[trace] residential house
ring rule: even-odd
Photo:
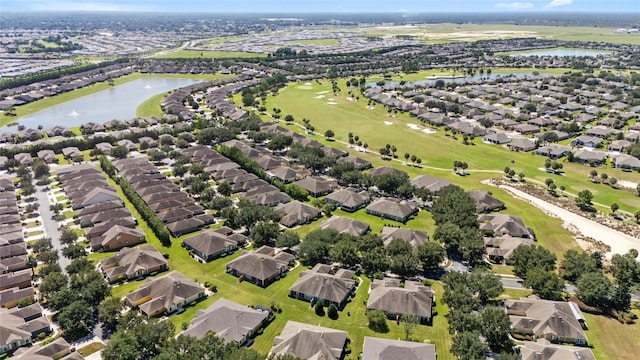
[[[505,203],[493,197],[489,191],[485,190],[473,190],[468,192],[469,196],[471,197],[475,204],[477,213],[486,213],[491,212],[496,210],[500,210],[505,208]]]
[[[532,231],[526,226],[521,217],[505,214],[483,214],[478,216],[479,227],[481,231],[488,235],[496,237],[507,235],[512,237],[527,238],[534,238]]]
[[[590,150],[586,148],[577,150],[573,157],[576,162],[582,163],[586,163],[594,165],[599,165],[603,164],[608,156],[606,152],[594,150]]]
[[[44,149],[37,152],[37,156],[46,163],[49,164],[56,162],[57,162],[57,158],[53,150],[48,149]]]
[[[135,308],[139,308],[142,313],[148,317],[152,317],[162,313],[170,314],[181,309],[190,304],[206,297],[205,288],[177,271],[172,271],[166,275],[153,279],[147,279],[144,284],[134,291],[125,296],[125,300],[130,307]]]
[[[370,225],[367,223],[353,219],[336,215],[333,215],[332,217],[320,224],[320,229],[333,229],[340,233],[346,233],[355,236],[361,236],[367,233],[370,229]]]
[[[325,197],[325,201],[333,203],[337,207],[349,212],[353,212],[358,210],[368,203],[369,199],[369,194],[365,191],[358,192],[355,188],[347,188],[345,189],[340,189],[333,192]]]
[[[626,154],[621,154],[614,157],[615,167],[624,171],[630,171],[640,169],[640,159],[630,155]]]
[[[32,270],[28,269],[2,274],[0,274],[0,291],[16,287],[22,289],[31,286],[32,274]]]
[[[298,186],[308,191],[311,196],[315,197],[319,197],[327,194],[334,189],[336,185],[335,181],[326,179],[321,177],[311,176],[294,182],[293,184]]]
[[[99,150],[102,154],[106,155],[110,155],[113,148],[113,146],[111,143],[105,142],[101,142],[96,144],[95,143],[95,148]]]
[[[11,354],[20,347],[31,345],[34,337],[42,333],[51,331],[50,323],[46,317],[42,316],[42,309],[39,304],[35,303],[26,307],[11,309],[0,309],[0,355],[7,353]]]
[[[405,281],[404,287],[401,287],[398,279],[386,278],[382,280],[374,280],[371,284],[367,305],[367,309],[372,310],[381,310],[391,319],[399,319],[403,314],[416,315],[421,323],[431,324],[433,313],[433,307],[435,303],[435,292],[420,282],[412,281]]]
[[[603,140],[601,138],[587,135],[580,135],[571,141],[572,146],[583,146],[589,148],[595,148],[599,147],[601,143],[602,145]]]
[[[284,183],[290,183],[298,179],[298,174],[295,170],[290,167],[286,166],[280,166],[267,171],[266,173],[270,178],[278,180]]]
[[[309,223],[318,218],[322,215],[322,211],[316,208],[296,200],[284,204],[280,204],[275,208],[275,212],[281,215],[280,224],[287,227],[293,227],[302,224]]]
[[[83,155],[77,147],[66,147],[61,149],[61,151],[65,159],[72,160],[79,160],[83,159]]]
[[[28,166],[32,164],[34,162],[30,153],[19,153],[14,155],[14,159],[18,161],[21,165],[26,165]]]
[[[153,245],[149,244],[138,248],[132,248],[124,247],[114,256],[100,260],[97,267],[103,272],[107,281],[111,283],[119,281],[145,277],[151,274],[168,270],[168,262],[160,252]]]
[[[389,245],[392,240],[397,239],[402,240],[408,243],[415,249],[420,245],[429,241],[429,236],[427,232],[412,229],[384,226],[381,232],[381,237],[385,247]]]
[[[535,150],[535,154],[548,157],[548,158],[556,160],[561,158],[566,155],[570,154],[572,151],[571,147],[560,145],[554,144],[550,144],[541,147]]]
[[[390,175],[398,176],[406,178],[408,178],[408,174],[405,172],[401,170],[388,166],[383,166],[374,169],[369,172],[369,175],[375,177],[375,176]]]
[[[505,305],[511,324],[512,332],[530,337],[534,340],[543,338],[553,342],[572,343],[576,345],[587,345],[587,338],[584,332],[586,328],[585,318],[577,305],[572,302],[542,300],[530,298],[516,300],[506,300]]]
[[[484,241],[488,258],[493,262],[498,263],[508,263],[514,251],[519,247],[524,245],[525,246],[533,245],[534,241],[529,238],[514,237],[506,235],[495,237],[484,237]]]
[[[73,201],[72,209],[77,209],[96,204],[109,201],[119,201],[120,198],[116,192],[111,189],[103,188],[99,187],[93,189],[89,191],[77,201]]]
[[[356,167],[354,168],[361,170],[365,170],[371,168],[372,166],[371,162],[368,161],[355,156],[349,155],[347,156],[338,158],[337,161],[338,164],[347,163],[352,164]]]
[[[505,144],[511,141],[507,135],[505,133],[501,132],[492,132],[494,133],[489,133],[483,137],[483,142],[494,144],[498,145]]]
[[[363,360],[436,360],[436,354],[435,345],[426,343],[380,338],[365,336],[364,339],[363,351],[360,358]]]
[[[91,246],[93,251],[112,251],[120,249],[124,247],[130,247],[145,242],[145,233],[138,229],[125,227],[120,225],[115,225],[101,235],[91,239]]]
[[[409,183],[416,188],[424,188],[428,190],[432,193],[437,193],[443,188],[451,184],[452,183],[448,180],[443,179],[427,175],[418,175]]]
[[[417,206],[412,203],[391,198],[380,198],[375,201],[366,207],[366,213],[372,215],[404,223],[412,216],[418,212]]]
[[[564,360],[568,359],[585,360],[597,360],[591,349],[587,347],[579,347],[554,344],[545,339],[540,339],[536,342],[528,341],[524,341],[522,346],[519,347],[520,351],[521,360]]]
[[[511,141],[507,146],[508,149],[513,151],[522,152],[527,152],[535,149],[537,147],[536,146],[535,142],[529,139],[525,138],[519,138],[521,139],[516,139]]]
[[[633,144],[633,143],[627,140],[613,140],[607,147],[607,151],[621,152],[625,150],[625,149]]]
[[[44,360],[57,359],[70,360],[77,359],[77,357],[73,355],[69,355],[71,351],[71,345],[62,337],[58,337],[58,338],[44,345],[37,344],[29,348],[21,348],[16,351],[14,355],[15,355],[17,359],[36,360]]]
[[[18,305],[23,301],[27,301],[31,302],[35,299],[35,295],[34,288],[30,286],[22,288],[16,287],[9,288],[5,290],[0,290],[0,307],[10,308],[14,307]]]
[[[232,253],[237,250],[239,245],[237,241],[225,235],[213,230],[205,230],[197,234],[184,239],[183,246],[194,256],[201,261],[206,262],[213,260],[221,256]]]
[[[289,268],[289,259],[280,259],[275,249],[267,246],[264,246],[257,250],[243,253],[242,255],[228,263],[226,267],[226,272],[234,276],[239,277],[240,281],[248,281],[262,287],[266,287],[281,277],[285,276]]]
[[[213,333],[227,343],[234,341],[241,346],[247,343],[262,327],[266,325],[270,315],[270,311],[248,307],[226,299],[220,298],[206,309],[198,311],[187,330],[183,331],[180,335],[193,337],[200,339],[209,333]]]
[[[346,304],[349,297],[353,296],[356,288],[355,282],[352,278],[355,274],[353,271],[342,269],[335,274],[329,274],[327,267],[321,264],[317,264],[313,269],[301,272],[298,279],[290,289],[290,297],[307,301],[314,303],[320,302],[325,306],[336,305],[339,309],[343,309]]]
[[[274,338],[274,344],[268,355],[276,357],[283,355],[290,355],[297,358],[308,359],[338,360],[343,358],[345,349],[347,342],[347,332],[303,323],[296,322],[288,320],[279,336]]]

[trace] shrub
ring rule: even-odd
[[[328,308],[328,317],[334,320],[336,320],[338,317],[338,309],[336,305],[335,304],[331,304]]]
[[[324,307],[322,303],[323,302],[318,301],[315,305],[314,307],[315,313],[319,316],[324,316],[325,314]]]
[[[387,322],[387,318],[384,312],[377,310],[372,310],[367,313],[368,322],[368,327],[372,330],[376,332],[385,333],[389,332],[389,328]]]

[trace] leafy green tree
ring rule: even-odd
[[[378,248],[368,249],[361,252],[361,264],[363,268],[367,274],[374,274],[378,272],[383,272],[387,270],[389,266],[389,260],[387,255],[382,247]]]
[[[535,267],[539,267],[547,271],[551,271],[555,269],[556,256],[545,248],[535,245],[530,245],[526,246],[521,246],[515,249],[511,257],[510,261],[514,268],[514,274],[519,277],[526,278],[527,271]]]
[[[295,232],[287,230],[279,234],[276,239],[276,246],[278,247],[287,248],[291,248],[300,244],[300,239],[299,235]]]
[[[419,260],[416,254],[412,253],[400,253],[400,254],[389,256],[390,260],[389,269],[394,273],[402,277],[403,278],[415,275],[421,268]]]
[[[434,235],[434,239],[444,244],[445,247],[449,253],[454,253],[458,251],[461,242],[465,235],[464,231],[457,225],[451,222],[445,222],[437,226]]]
[[[50,238],[45,238],[43,237],[32,242],[31,244],[31,248],[34,253],[38,253],[52,250],[53,248]]]
[[[112,156],[118,159],[122,159],[127,157],[129,151],[128,150],[125,146],[118,145],[118,146],[113,147],[111,151],[111,156]]]
[[[588,190],[583,190],[578,193],[578,195],[575,200],[576,204],[583,210],[591,210],[593,205],[592,202],[593,198],[593,194]],[[600,175],[604,177],[605,174]]]
[[[103,323],[104,327],[111,331],[115,330],[121,317],[121,312],[124,307],[124,304],[121,299],[114,297],[109,297],[101,302],[98,308],[98,320]]]
[[[331,244],[322,240],[321,239],[307,236],[307,237],[300,245],[300,250],[303,260],[306,265],[312,266],[318,263],[324,262],[324,259],[329,255],[329,251]]]
[[[331,139],[335,136],[335,133],[331,130],[326,130],[324,134],[326,138]]]
[[[416,325],[420,322],[417,316],[413,314],[403,314],[400,319],[400,321],[402,325],[403,332],[405,336],[405,340],[408,341],[410,340]]]
[[[446,315],[447,320],[449,324],[449,333],[452,334],[463,332],[480,332],[482,327],[481,321],[479,316],[474,312],[470,313],[462,311],[453,311]]]
[[[486,344],[479,339],[479,334],[475,332],[460,332],[454,336],[451,349],[451,352],[460,359],[469,360],[485,360],[487,355],[490,350]]]
[[[612,256],[610,269],[617,281],[625,286],[630,287],[636,284],[640,284],[640,262],[635,259],[638,257],[638,251],[634,249],[630,249],[625,255],[615,254]]]
[[[338,309],[336,305],[332,303],[328,308],[327,313],[328,317],[334,320],[336,320],[337,319],[339,315],[338,313]]]
[[[317,316],[323,316],[325,315],[324,306],[322,302],[323,301],[317,301],[314,306],[314,310]]]
[[[45,262],[43,263],[50,264],[55,263],[58,261],[59,257],[57,250],[46,250],[48,251],[43,251],[37,254],[36,258],[37,257],[38,261]]]
[[[573,282],[577,281],[580,276],[585,273],[597,271],[598,269],[598,265],[593,257],[586,252],[573,249],[570,249],[565,252],[563,259],[560,265],[563,270],[562,273],[564,279]]]
[[[605,276],[600,271],[583,274],[578,280],[577,287],[576,296],[588,306],[599,307],[605,307],[609,305],[613,289],[611,281]]]
[[[509,332],[511,328],[511,323],[507,314],[503,309],[495,306],[487,306],[480,314],[481,332],[487,343],[492,351],[495,352],[512,349],[512,345],[509,336]]]
[[[544,299],[555,300],[560,300],[562,297],[562,292],[564,288],[564,282],[557,274],[552,271],[548,271],[538,267],[533,267],[527,271],[527,275],[523,285],[532,288],[534,294]]]
[[[367,312],[368,326],[371,330],[376,332],[385,333],[389,332],[389,329],[387,321],[387,317],[385,313],[379,310],[370,310]]]
[[[70,245],[75,244],[78,238],[76,232],[68,227],[65,226],[62,230],[60,241],[63,245]]]
[[[474,265],[482,261],[485,251],[485,247],[483,239],[481,234],[478,229],[474,228],[465,228],[463,232],[464,232],[465,236],[461,239],[460,244],[458,250],[462,256],[464,260],[465,260]]]
[[[441,244],[435,241],[429,241],[419,245],[416,250],[416,253],[421,263],[424,270],[425,270],[437,267],[444,261],[444,252]]]
[[[434,201],[431,210],[434,220],[438,226],[448,221],[449,222],[456,225],[461,228],[469,227],[474,228],[478,227],[476,214],[475,203],[463,189],[454,185],[450,185],[441,189],[438,194],[439,196]]]
[[[75,243],[64,248],[62,251],[63,256],[64,256],[70,259],[73,259],[85,256],[86,254],[84,247]]]
[[[70,264],[65,269],[69,275],[81,273],[81,272],[92,271],[94,270],[94,265],[91,261],[84,257],[79,257],[81,258],[76,258],[72,260]]]
[[[265,245],[272,246],[279,233],[279,227],[278,223],[270,222],[260,222],[252,228],[250,234],[255,248]]]
[[[497,297],[503,292],[503,288],[501,278],[497,275],[489,271],[483,270],[480,268],[476,268],[468,275],[466,282],[466,286],[471,289],[473,293],[475,293],[479,301],[483,304],[487,304],[489,300]]]
[[[350,267],[355,265],[360,262],[360,258],[358,252],[357,246],[353,241],[347,240],[338,241],[330,250],[329,254],[333,261],[340,263],[345,266]]]
[[[80,300],[81,301],[74,301],[63,309],[58,315],[58,321],[64,333],[64,337],[69,341],[74,341],[85,336],[91,332],[95,323],[94,324],[93,312],[91,306],[85,302]]]

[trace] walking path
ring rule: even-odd
[[[606,253],[606,257],[610,259],[614,253],[625,254],[631,249],[640,249],[640,239],[611,228],[577,214],[524,192],[513,187],[505,185],[498,185],[498,187],[507,191],[516,197],[525,200],[539,208],[549,215],[561,219],[569,229],[580,233],[610,246],[610,251]]]

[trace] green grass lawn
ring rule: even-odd
[[[96,352],[101,350],[104,346],[102,343],[98,342],[94,342],[78,350],[79,353],[84,357],[86,357]]]
[[[640,327],[637,323],[633,324],[623,324],[612,318],[584,313],[587,325],[589,329],[586,333],[589,343],[592,347],[595,355],[598,360],[632,360],[637,359],[640,352]],[[640,315],[640,310],[636,309],[632,311],[637,315]]]
[[[522,153],[510,151],[504,147],[482,143],[481,139],[476,138],[473,145],[463,145],[461,137],[445,136],[444,129],[436,129],[436,133],[426,134],[419,130],[412,130],[407,124],[420,124],[417,118],[412,118],[407,114],[396,114],[396,117],[389,117],[384,106],[376,105],[374,109],[368,109],[366,100],[361,97],[360,101],[352,101],[348,99],[348,89],[343,81],[339,83],[343,93],[336,95],[330,92],[330,83],[326,81],[319,84],[292,84],[282,90],[275,97],[269,96],[266,102],[266,109],[281,108],[283,114],[292,114],[298,122],[303,118],[309,118],[311,123],[316,129],[316,135],[309,136],[328,145],[346,149],[345,145],[335,142],[327,143],[322,135],[328,128],[334,131],[336,140],[346,142],[349,132],[359,136],[363,143],[368,143],[370,151],[376,151],[388,143],[396,146],[400,157],[406,152],[417,155],[422,161],[423,168],[403,167],[401,161],[396,162],[395,166],[400,166],[412,176],[423,172],[448,179],[466,188],[483,188],[479,181],[501,175],[504,167],[508,166],[515,169],[517,173],[524,172],[528,179],[543,182],[549,177],[553,178],[558,187],[565,186],[568,192],[575,194],[584,189],[589,189],[594,195],[594,201],[606,205],[600,210],[609,211],[609,204],[617,202],[624,211],[635,212],[640,203],[640,199],[629,199],[629,192],[588,181],[589,167],[562,160],[565,173],[561,175],[551,175],[542,170],[545,158],[528,153]],[[640,182],[640,175],[636,173],[627,173],[613,168],[597,169],[621,180]],[[454,160],[468,162],[472,175],[465,177],[456,176],[450,169]],[[377,165],[389,165],[389,161],[382,161],[379,156],[370,152],[357,154]],[[304,133],[303,129],[296,125],[282,125],[300,133]],[[389,121],[393,125],[384,125]],[[355,149],[347,149],[353,153]]]
[[[147,242],[153,244],[162,253],[167,253],[170,270],[176,270],[201,283],[208,281],[217,287],[218,293],[186,309],[182,314],[172,316],[168,319],[175,324],[179,332],[183,323],[190,321],[198,310],[204,309],[221,296],[242,304],[249,305],[261,304],[269,307],[273,302],[284,310],[265,330],[263,334],[257,337],[252,347],[265,356],[273,345],[273,338],[279,334],[287,321],[291,320],[348,331],[353,351],[346,359],[357,359],[357,355],[361,352],[364,336],[377,336],[391,338],[403,338],[402,327],[390,322],[390,332],[385,334],[377,334],[367,328],[364,300],[367,295],[370,280],[365,277],[355,296],[341,313],[339,319],[333,321],[327,317],[318,317],[309,303],[288,297],[289,290],[304,267],[298,266],[283,278],[264,289],[247,282],[240,283],[237,278],[225,272],[227,263],[240,255],[241,251],[208,263],[202,264],[191,258],[186,250],[181,247],[179,239],[173,239],[171,247],[164,247],[142,220],[138,226],[147,235]],[[436,344],[439,359],[454,359],[449,352],[451,338],[448,333],[446,320],[444,316],[448,311],[445,305],[437,304],[436,309],[438,313],[434,320],[433,326],[418,325],[412,337],[419,341],[428,341]],[[121,297],[138,288],[144,281],[133,281],[113,288],[112,292],[114,296]],[[134,217],[140,218],[138,213],[122,192],[119,186],[109,179],[109,183],[115,188]],[[115,253],[94,253],[88,257],[94,261],[113,255]],[[436,293],[437,299],[441,298],[443,290],[440,284],[436,283],[432,286]],[[419,216],[414,220],[416,225],[429,222],[431,217]],[[406,226],[412,225],[410,220]],[[162,276],[162,273],[154,276]]]
[[[139,105],[136,109],[136,117],[141,118],[152,116],[162,116],[163,114],[160,104],[166,95],[167,96],[169,92],[159,94],[155,95],[149,98]]]
[[[210,59],[233,58],[246,58],[265,57],[268,55],[265,53],[235,52],[229,51],[209,51],[205,50],[201,51],[191,50],[182,50],[171,51],[157,55],[152,56],[155,58],[166,58],[171,59],[176,58],[195,58]]]

